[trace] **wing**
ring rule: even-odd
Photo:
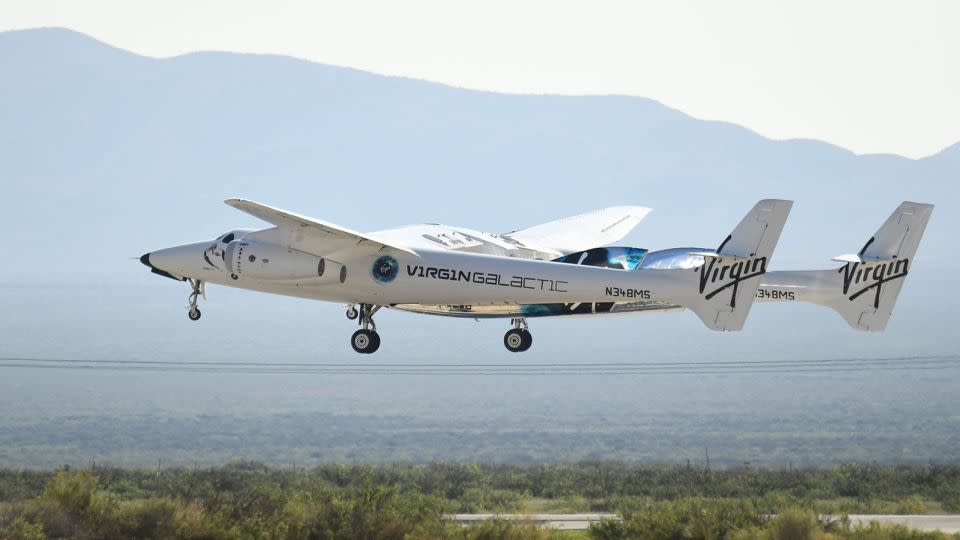
[[[242,199],[226,199],[226,204],[274,225],[290,234],[295,239],[302,235],[320,243],[350,243],[356,246],[366,246],[378,251],[386,247],[416,255],[411,249],[382,241],[371,235],[357,232],[343,227],[248,200]]]
[[[518,242],[529,248],[545,251],[553,251],[566,254],[610,244],[620,240],[636,227],[639,223],[653,209],[637,206],[619,206],[606,208],[550,222],[502,235],[501,237]]]

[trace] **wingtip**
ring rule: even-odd
[[[915,207],[919,209],[931,212],[935,205],[931,203],[925,203],[910,201],[903,201],[898,208],[898,210],[902,208]]]

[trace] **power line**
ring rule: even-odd
[[[283,367],[311,367],[382,368],[562,368],[589,367],[651,367],[662,366],[674,368],[680,366],[703,366],[712,367],[735,366],[802,365],[813,364],[852,363],[858,364],[937,361],[960,361],[960,355],[915,355],[877,358],[844,358],[822,359],[780,360],[749,360],[698,362],[669,361],[665,362],[601,362],[539,363],[365,363],[358,362],[348,363],[300,363],[183,361],[77,359],[14,357],[0,357],[0,362],[61,363],[140,365],[208,366],[242,366],[278,368]]]
[[[840,359],[761,361],[693,362],[579,363],[519,364],[358,364],[329,363],[275,364],[260,362],[205,362],[23,358],[0,358],[0,368],[173,373],[302,374],[331,375],[377,375],[482,376],[558,376],[595,375],[612,376],[635,375],[680,375],[790,373],[813,373],[891,371],[936,371],[960,368],[960,355],[946,356],[923,356],[865,359]]]

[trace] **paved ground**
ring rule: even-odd
[[[495,518],[499,519],[524,522],[555,529],[566,530],[585,530],[593,523],[606,519],[621,520],[620,516],[613,514],[533,514],[529,515],[511,514],[449,514],[444,516],[445,520],[466,525],[474,524],[481,521]],[[851,525],[861,524],[866,525],[873,521],[886,525],[904,524],[913,529],[925,531],[939,530],[945,533],[955,533],[960,532],[960,515],[935,516],[919,515],[849,515]]]
[[[512,514],[450,514],[442,516],[448,521],[460,523],[464,525],[471,525],[485,520],[497,518],[498,519],[523,522],[560,530],[585,530],[593,523],[606,519],[623,520],[620,516],[613,514],[604,514],[593,513],[589,514],[532,514],[528,515]]]
[[[955,533],[960,532],[960,515],[939,515],[935,516],[931,515],[849,515],[851,524],[868,524],[874,520],[884,525],[904,524],[911,528],[926,531],[940,530],[945,533]]]

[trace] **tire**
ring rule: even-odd
[[[355,320],[358,318],[359,314],[358,310],[351,308],[346,311],[346,317],[350,320]]]
[[[188,318],[192,321],[196,321],[200,319],[201,317],[201,311],[197,308],[192,308],[192,309],[188,311]]]
[[[526,341],[523,336],[523,331],[515,328],[506,332],[504,336],[504,346],[511,352],[521,352],[524,350],[523,345]]]
[[[533,340],[532,335],[528,330],[523,329],[521,332],[522,342],[520,352],[524,352],[530,349],[532,345]]]
[[[379,336],[375,331],[361,329],[354,332],[351,338],[351,345],[354,351],[361,354],[369,354],[374,352],[379,348],[380,342]]]

